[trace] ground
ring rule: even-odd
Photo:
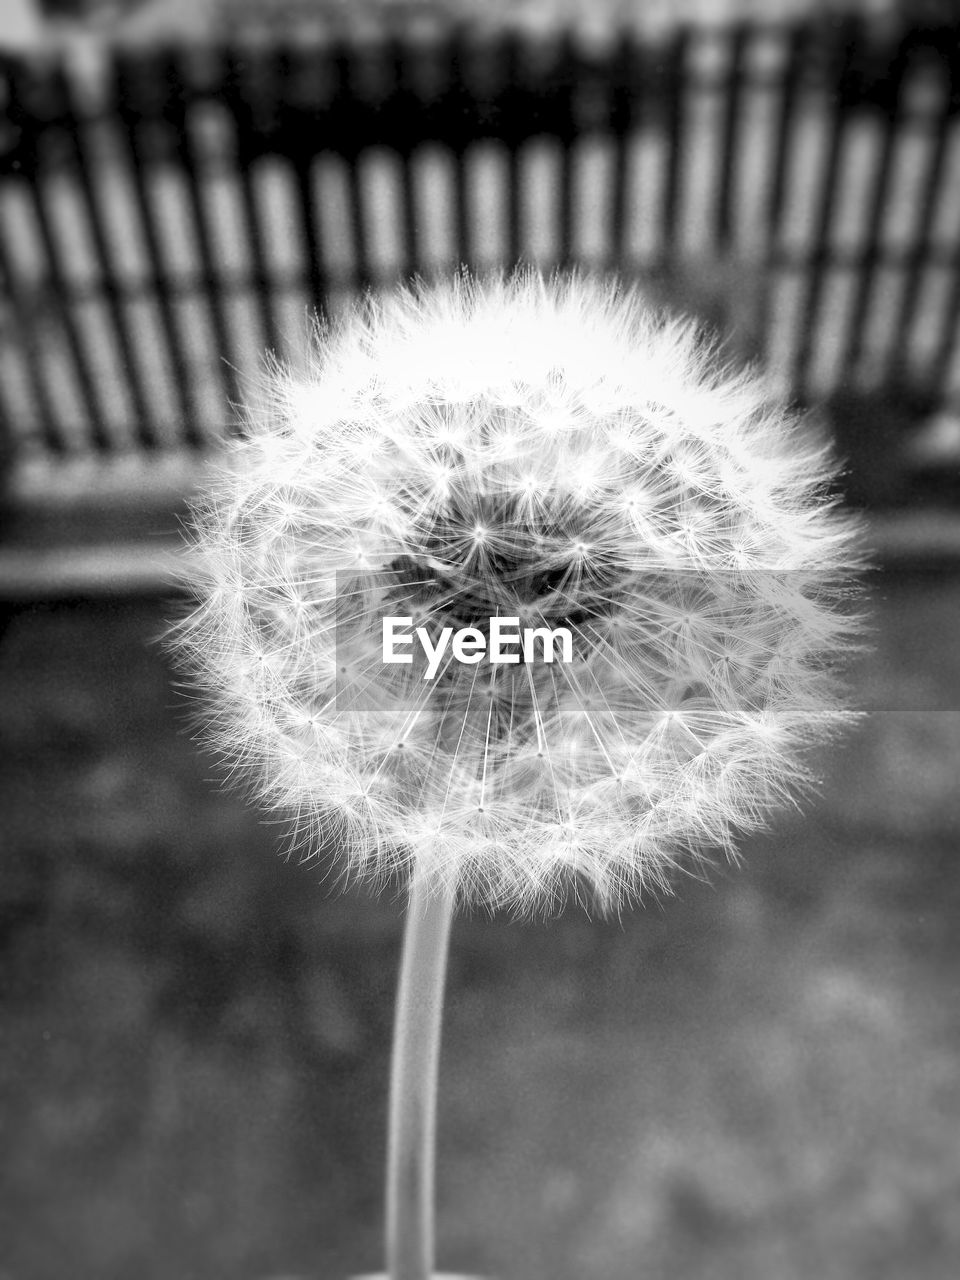
[[[440,1089],[440,1264],[506,1280],[809,1280],[953,1280],[960,1268],[960,1017],[955,996],[960,980],[960,795],[955,783],[960,749],[960,577],[880,573],[874,578],[875,650],[857,669],[857,696],[871,714],[821,761],[822,795],[743,847],[743,866],[679,884],[677,896],[606,922],[572,911],[548,925],[472,917],[456,924]],[[0,1072],[0,1277],[4,1280],[264,1280],[278,1276],[333,1280],[379,1266],[388,1041],[401,909],[395,901],[335,891],[335,861],[303,868],[277,859],[280,831],[214,782],[212,767],[185,731],[185,706],[156,637],[170,608],[151,601],[26,610],[12,621],[0,652],[0,763],[6,828],[0,882],[3,958]]]

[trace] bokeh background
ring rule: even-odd
[[[811,94],[792,134],[773,268],[765,264],[775,74],[768,98],[750,96],[741,116],[730,234],[718,237],[714,210],[723,97],[692,102],[684,157],[686,196],[665,253],[663,130],[631,133],[624,263],[658,301],[699,314],[737,358],[763,355],[793,395],[811,271],[824,273],[801,392],[849,460],[846,499],[862,508],[877,567],[867,576],[873,643],[851,672],[862,723],[816,759],[820,794],[742,847],[742,865],[678,880],[675,895],[610,921],[571,909],[549,923],[469,916],[455,925],[441,1074],[438,1257],[444,1267],[507,1280],[953,1280],[960,1271],[960,786],[960,567],[957,516],[960,364],[949,341],[959,260],[960,138],[945,128],[906,348],[895,349],[940,119],[953,120],[953,91],[925,103],[922,75],[882,184],[886,107],[856,115],[835,178],[827,241],[818,238],[817,190],[838,92]],[[184,355],[187,380],[169,356],[135,180],[108,131],[87,133],[96,176],[92,203],[78,184],[73,152],[24,181],[24,100],[5,78],[0,239],[6,252],[0,304],[0,393],[8,463],[0,543],[3,636],[0,642],[0,1272],[1,1280],[336,1280],[380,1265],[388,1051],[403,901],[339,888],[336,850],[303,865],[279,859],[283,827],[230,791],[188,729],[190,703],[158,639],[184,602],[167,575],[182,499],[231,420],[227,400],[252,395],[265,333],[249,238],[235,225],[243,195],[215,98],[197,133],[200,203],[218,232],[206,250],[183,167],[147,138],[147,189]],[[403,186],[388,156],[367,157],[365,254],[353,236],[350,173],[333,150],[310,164],[323,272],[299,270],[301,198],[284,167],[263,156],[254,176],[280,350],[296,362],[316,299],[336,311],[364,271],[387,284],[403,248],[396,214]],[[251,42],[312,40],[318,7],[210,5],[56,5],[18,17],[19,57],[65,56],[91,114],[116,40],[147,66],[170,37],[240,35]],[[483,22],[518,21],[538,42],[561,22],[653,24],[756,16],[757,4],[614,4],[590,10],[567,4],[490,5]],[[603,266],[617,149],[602,137],[577,150],[571,258]],[[417,155],[417,222],[428,265],[443,271],[457,254],[456,173],[442,153]],[[564,250],[554,213],[563,161],[550,141],[532,141],[522,199],[526,257],[552,263]],[[471,154],[470,256],[482,267],[505,257],[504,155],[483,144]],[[861,5],[871,48],[899,48],[903,5]],[[816,19],[829,47],[840,7],[783,3],[761,17]],[[405,31],[467,4],[436,2],[388,13]],[[41,185],[63,269],[52,273],[32,190]],[[909,30],[952,22],[949,5],[910,6]],[[160,449],[147,451],[130,368],[137,368]],[[873,247],[873,281],[849,357],[864,257]],[[93,399],[85,398],[70,322],[92,373]],[[107,254],[91,229],[90,203],[105,211]],[[228,363],[208,299],[220,287]],[[183,385],[191,388],[196,440],[184,432]]]

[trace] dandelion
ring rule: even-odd
[[[410,878],[436,979],[453,901],[526,911],[548,909],[570,891],[602,909],[669,886],[673,874],[735,844],[809,781],[805,752],[846,722],[834,668],[857,631],[843,603],[857,559],[852,525],[830,499],[831,453],[774,395],[758,371],[724,368],[692,322],[650,311],[639,293],[578,276],[548,281],[530,272],[478,282],[466,277],[365,302],[320,338],[313,367],[299,377],[276,368],[266,409],[253,421],[228,470],[196,512],[200,604],[178,631],[179,646],[210,698],[207,734],[231,766],[249,776],[260,799],[290,815],[299,839],[340,846],[346,871],[377,880],[400,873]],[[424,962],[408,936],[409,981],[423,985]],[[395,1277],[428,1274],[421,1261],[392,1264]],[[436,1063],[423,1060],[412,1071],[428,1078]],[[394,1091],[416,1087],[395,1075]]]
[[[852,634],[849,616],[837,608],[851,564],[851,529],[825,496],[830,457],[771,396],[757,373],[716,369],[690,323],[648,313],[638,296],[580,278],[549,284],[532,274],[480,285],[466,280],[370,302],[322,340],[315,367],[300,379],[277,372],[269,411],[238,448],[235,469],[214,490],[197,519],[205,570],[202,604],[181,631],[182,646],[214,701],[210,735],[229,762],[248,773],[263,800],[290,814],[310,844],[339,842],[348,870],[377,877],[409,869],[468,900],[526,911],[552,901],[570,883],[604,907],[649,888],[665,889],[673,868],[733,844],[805,780],[802,749],[844,721],[832,687],[831,660]],[[572,637],[572,662],[462,662],[448,652],[430,681],[420,665],[382,662],[382,626],[389,617],[406,617],[434,650],[446,629],[488,631],[491,617]]]

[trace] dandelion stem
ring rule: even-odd
[[[447,952],[455,893],[426,886],[421,878],[414,876],[409,893],[393,1038],[387,1166],[387,1267],[390,1280],[431,1280],[434,1264],[434,1193],[436,1088]]]

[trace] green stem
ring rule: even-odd
[[[454,894],[428,888],[415,876],[410,885],[393,1037],[387,1167],[387,1267],[390,1280],[430,1280],[434,1266],[434,1185],[437,1076],[447,951],[455,899]]]

